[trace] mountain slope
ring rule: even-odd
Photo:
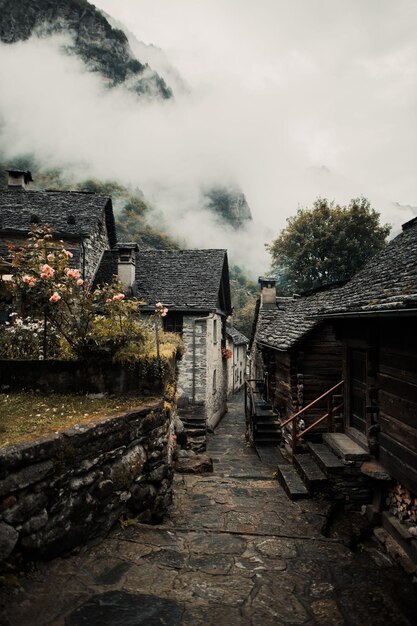
[[[210,211],[214,213],[223,221],[235,227],[239,228],[252,219],[251,211],[245,196],[240,189],[233,187],[217,186],[205,192],[207,207]]]
[[[80,57],[90,71],[98,72],[107,79],[111,86],[122,84],[138,94],[167,99],[172,97],[172,92],[163,79],[145,63],[141,63],[134,55],[123,31],[113,27],[102,13],[86,0],[0,0],[0,41],[9,44],[29,39],[32,35],[41,35],[57,33],[69,33],[73,38],[73,44],[66,50]]]

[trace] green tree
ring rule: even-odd
[[[350,200],[349,206],[340,206],[321,198],[317,199],[311,210],[303,208],[298,210],[296,215],[287,219],[287,225],[270,245],[266,246],[272,257],[272,268],[278,279],[281,293],[304,292],[350,278],[364,265],[366,261],[385,246],[391,227],[380,223],[380,215],[365,197]]]

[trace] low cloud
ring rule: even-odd
[[[116,3],[111,0],[99,0],[98,4],[124,21],[136,36],[163,47],[170,67],[177,67],[187,89],[177,89],[174,101],[142,102],[122,88],[108,89],[100,75],[87,72],[83,62],[62,52],[63,39],[56,37],[0,46],[0,85],[7,86],[0,91],[1,145],[8,157],[33,152],[45,166],[63,168],[79,179],[94,176],[139,187],[162,212],[172,232],[198,247],[228,247],[232,261],[242,263],[254,273],[264,272],[269,262],[264,247],[300,205],[309,207],[319,194],[342,203],[362,194],[396,227],[413,215],[417,194],[415,175],[416,163],[414,142],[416,97],[415,89],[417,45],[409,27],[411,3],[399,2],[409,12],[391,9],[388,2],[370,3],[365,11],[361,3],[343,3],[345,22],[326,1],[320,11],[293,12],[287,2],[265,2],[264,11],[252,11],[253,3],[242,2],[236,15],[232,10],[234,3],[188,3],[191,28],[188,40],[179,16],[182,0],[175,11],[171,2],[166,20],[159,27],[155,16],[164,3],[160,0]],[[209,213],[195,210],[201,206],[201,188],[236,181],[245,193],[255,221],[242,233],[220,227]],[[148,19],[143,21],[145,35],[140,32],[139,12],[147,9]],[[315,18],[323,20],[319,31],[315,26]],[[371,25],[378,29],[370,39]]]

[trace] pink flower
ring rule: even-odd
[[[47,264],[44,264],[41,269],[41,278],[47,279],[53,277],[55,272],[53,268]]]
[[[165,317],[166,316],[168,312],[168,308],[164,307],[164,306],[161,302],[157,302],[155,306],[155,314],[161,317]]]
[[[75,280],[79,279],[80,277],[80,271],[77,269],[72,269],[66,268],[65,271],[66,275],[70,278],[72,278]]]
[[[111,298],[107,298],[106,301],[106,303],[108,303],[112,302],[112,299]]]
[[[82,286],[84,282],[83,279],[79,278],[76,282],[77,287],[78,286]]]
[[[54,254],[52,253],[51,253],[47,255],[47,260],[49,261],[53,261],[55,258]]]
[[[69,251],[65,249],[62,250],[63,254],[68,258],[72,258],[74,254]]]
[[[26,284],[28,284],[30,288],[31,287],[35,286],[37,280],[35,276],[26,274],[22,277],[22,281]]]
[[[52,296],[49,299],[49,301],[54,303],[58,302],[61,298],[60,294],[58,292],[54,292]]]
[[[114,295],[112,299],[114,301],[120,301],[124,299],[125,297],[125,295],[121,293]]]

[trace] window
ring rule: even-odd
[[[168,313],[166,317],[162,318],[163,320],[163,327],[165,332],[172,332],[181,334],[183,331],[183,316],[179,314],[175,313]]]
[[[213,372],[213,393],[216,393],[217,389],[217,373],[215,369]]]
[[[214,319],[213,322],[213,343],[216,344],[217,344],[217,319]]]

